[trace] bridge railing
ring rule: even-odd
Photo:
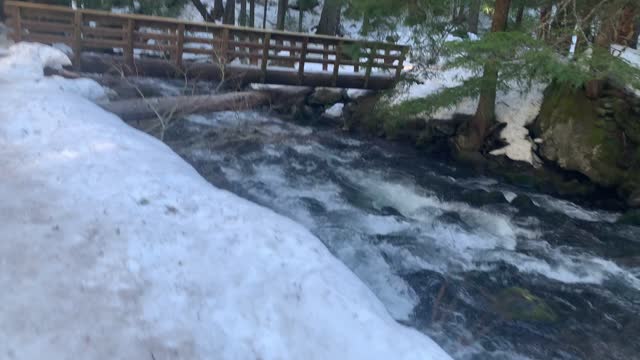
[[[111,51],[122,54],[128,64],[133,65],[136,56],[150,56],[167,58],[180,68],[184,61],[209,60],[225,64],[231,63],[259,67],[263,74],[263,82],[270,67],[289,68],[297,72],[299,83],[303,83],[305,72],[316,71],[331,73],[333,86],[341,73],[359,74],[364,77],[365,89],[372,73],[383,74],[399,79],[409,47],[395,44],[357,40],[335,37],[224,25],[202,22],[192,22],[160,17],[125,14],[117,14],[101,11],[71,8],[15,1],[7,1],[5,5],[9,26],[14,29],[13,38],[17,41],[28,41],[65,44],[73,50],[74,63],[79,63],[82,51]]]

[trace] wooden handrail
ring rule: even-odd
[[[61,42],[68,45],[74,50],[74,66],[80,63],[80,53],[85,50],[104,49],[121,51],[126,65],[133,69],[137,51],[148,51],[159,56],[166,56],[178,69],[182,68],[185,54],[195,55],[206,54],[223,65],[236,58],[247,59],[252,65],[257,66],[257,61],[261,58],[262,81],[266,82],[269,66],[293,66],[298,62],[298,70],[294,73],[300,85],[304,84],[306,64],[322,64],[323,71],[328,71],[328,65],[333,65],[330,74],[330,86],[336,86],[343,66],[353,67],[353,72],[358,73],[361,67],[365,67],[364,88],[368,87],[373,68],[390,71],[397,81],[400,77],[404,60],[409,50],[407,46],[388,43],[292,32],[224,25],[207,22],[197,22],[152,16],[129,14],[114,14],[103,11],[83,9],[72,9],[67,7],[17,1],[5,1],[5,8],[14,31],[15,40],[37,41],[47,43]],[[365,54],[366,62],[361,61]],[[355,50],[352,55],[349,49]]]

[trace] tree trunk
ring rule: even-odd
[[[231,25],[235,25],[235,0],[227,0],[226,2],[224,16],[223,23],[226,24]]]
[[[552,5],[553,5],[551,0],[547,0],[543,7],[541,8],[540,13],[540,29],[538,35],[539,39],[544,40],[547,38],[549,30],[549,26],[551,18],[552,9]]]
[[[250,109],[269,104],[272,96],[266,92],[236,92],[219,95],[180,96],[172,97],[168,97],[133,99],[109,102],[101,105],[102,108],[117,115],[124,120],[140,120],[157,118],[159,116],[178,116],[196,113],[206,113],[220,111],[237,111]]]
[[[206,6],[199,0],[192,0],[192,2],[196,8],[203,18],[203,20],[208,22],[212,22],[215,20],[213,16],[209,13]],[[2,0],[0,0],[1,3]]]
[[[478,29],[479,17],[481,2],[480,0],[471,0],[469,9],[468,26],[468,32],[478,34]]]
[[[515,28],[518,29],[521,27],[524,15],[524,12],[525,8],[524,3],[521,3],[517,10],[515,21]]]
[[[5,20],[4,5],[4,0],[0,0],[0,21],[4,21]]]
[[[640,36],[640,17],[636,22],[633,36],[632,37],[631,44],[630,42],[629,46],[635,49],[638,49],[638,39]]]
[[[317,34],[332,35],[337,35],[340,22],[340,15],[342,4],[342,0],[325,0],[321,15],[317,29]]]
[[[621,44],[626,46],[630,46],[634,39],[637,41],[637,37],[633,39],[635,32],[635,25],[634,21],[637,10],[636,5],[629,3],[623,8],[618,24],[616,31],[617,34],[616,43]]]
[[[255,0],[249,0],[249,17],[248,26],[253,28],[254,26],[255,28]]]
[[[489,131],[495,121],[495,106],[498,78],[498,69],[499,65],[495,59],[488,59],[484,66],[478,106],[476,112],[469,122],[466,123],[456,137],[455,142],[458,151],[465,152],[474,152],[480,150]],[[511,0],[496,0],[495,8],[492,20],[491,32],[500,32],[505,30],[506,28]]]
[[[268,12],[268,4],[269,0],[264,0],[263,17],[263,21],[262,28],[265,29],[266,29],[267,16]]]
[[[214,5],[214,7],[212,15],[214,19],[218,20],[222,20],[224,16],[225,9],[224,8],[223,0],[215,0]]]
[[[288,4],[288,0],[278,0],[277,18],[276,27],[279,30],[284,30],[285,26],[286,12],[287,14]]]
[[[241,26],[246,26],[247,22],[247,13],[246,0],[239,0],[240,2],[240,12],[238,20],[238,24]]]
[[[298,28],[298,32],[302,32],[303,24],[304,10],[303,12],[302,7],[300,7],[299,10]]]

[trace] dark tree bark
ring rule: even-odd
[[[277,18],[276,27],[279,30],[284,30],[285,26],[286,12],[287,14],[288,4],[288,0],[278,0]]]
[[[215,0],[214,5],[214,7],[212,15],[214,19],[219,20],[223,19],[225,11],[224,7],[223,0]]]
[[[342,0],[326,0],[324,4],[319,22],[317,29],[317,34],[330,35],[335,35],[338,33],[340,22],[340,16],[342,4]]]
[[[481,2],[480,0],[471,0],[469,9],[468,24],[468,32],[478,34],[478,29],[479,17]]]
[[[640,36],[640,17],[636,22],[633,36],[631,42],[629,46],[635,49],[638,49],[638,39]]]
[[[263,17],[263,21],[262,28],[265,29],[266,29],[267,16],[268,10],[268,1],[270,0],[264,0]]]
[[[299,11],[298,26],[298,32],[302,32],[303,24],[304,10],[300,6],[298,10]]]
[[[4,0],[0,0],[0,21],[4,21],[5,20],[4,5]]]
[[[249,0],[249,17],[248,26],[251,27],[255,27],[255,0]]]
[[[545,40],[548,36],[549,29],[549,25],[551,20],[552,8],[553,4],[552,0],[547,0],[543,6],[540,10],[540,28],[538,36],[540,40]]]
[[[616,43],[622,44],[623,45],[630,46],[633,40],[633,37],[635,33],[635,21],[637,9],[637,5],[631,2],[623,7],[621,16],[617,25],[616,33],[617,33]],[[637,42],[637,34],[635,39]]]
[[[471,120],[465,123],[456,137],[455,142],[458,152],[474,152],[480,150],[489,131],[495,122],[495,103],[498,79],[498,64],[495,59],[488,59],[483,69],[483,74],[479,99],[477,110]],[[491,32],[500,32],[505,30],[506,28],[511,0],[496,0],[495,8],[492,20]]]
[[[206,6],[199,0],[192,0],[192,2],[205,21],[209,22],[213,22],[215,19],[208,11]]]
[[[240,13],[238,19],[238,24],[241,26],[246,26],[247,22],[247,13],[246,0],[237,0],[240,1]]]
[[[235,0],[227,0],[225,5],[225,9],[223,21],[224,24],[233,25],[235,25]]]
[[[518,8],[517,11],[515,21],[515,28],[517,29],[521,27],[524,15],[524,12],[525,8],[524,3],[521,3]]]

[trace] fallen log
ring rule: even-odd
[[[249,92],[239,92],[214,95],[181,96],[171,97],[143,98],[124,100],[100,104],[102,108],[117,115],[126,121],[139,120],[161,117],[179,116],[196,113],[204,113],[222,111],[238,111],[252,109],[261,106],[270,104],[271,100],[271,96],[268,92],[256,91]]]

